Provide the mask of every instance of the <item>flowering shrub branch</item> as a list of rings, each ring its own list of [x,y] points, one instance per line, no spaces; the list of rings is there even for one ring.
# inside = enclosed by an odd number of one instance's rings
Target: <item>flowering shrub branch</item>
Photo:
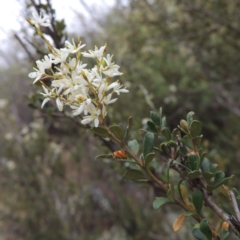
[[[97,156],[96,158],[110,158],[131,165],[124,174],[124,179],[141,182],[147,182],[162,189],[165,193],[165,197],[156,197],[152,206],[157,209],[166,204],[175,204],[185,211],[179,215],[173,225],[173,231],[179,231],[185,223],[186,217],[191,217],[196,220],[192,233],[195,238],[200,240],[227,239],[231,231],[240,238],[239,230],[240,226],[239,211],[237,201],[240,197],[236,189],[230,189],[226,185],[234,176],[225,177],[225,173],[217,170],[217,165],[211,163],[201,145],[202,137],[202,123],[193,119],[194,112],[188,112],[186,120],[181,120],[179,125],[172,132],[167,126],[166,118],[162,116],[162,108],[159,113],[151,112],[151,120],[147,122],[148,127],[142,145],[141,151],[137,140],[128,140],[133,118],[129,118],[126,130],[121,129],[118,125],[108,126],[105,121],[108,105],[117,101],[116,95],[129,92],[113,77],[123,75],[119,70],[119,66],[112,62],[113,56],[106,53],[107,45],[85,52],[81,52],[85,46],[78,38],[78,43],[66,41],[65,48],[58,49],[52,46],[41,31],[41,26],[49,26],[49,18],[33,14],[33,19],[26,19],[47,45],[50,53],[41,60],[36,61],[37,67],[28,76],[34,79],[33,83],[41,82],[43,90],[42,95],[44,99],[41,107],[44,107],[47,102],[54,99],[59,111],[63,111],[65,106],[71,107],[73,116],[82,116],[81,123],[85,125],[93,123],[92,131],[100,137],[117,143],[119,147],[117,151]],[[235,213],[231,214],[218,204],[216,197],[219,192],[225,197],[225,203],[233,207]],[[154,168],[154,162],[161,161],[166,162],[166,174],[158,176]],[[210,217],[209,210],[220,218],[222,227],[215,227]],[[93,58],[96,64],[88,70],[86,63],[82,62],[86,58]],[[178,176],[177,183],[169,169],[173,169]],[[46,84],[45,80],[50,80],[50,84]]]

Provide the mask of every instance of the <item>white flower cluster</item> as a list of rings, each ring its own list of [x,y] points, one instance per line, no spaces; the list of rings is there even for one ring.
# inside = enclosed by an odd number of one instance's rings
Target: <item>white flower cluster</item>
[[[48,20],[48,17],[41,18],[34,15],[34,19],[29,19],[29,23],[35,28],[48,45],[50,52],[48,55],[44,56],[44,59],[36,61],[37,68],[34,68],[35,71],[30,73],[28,77],[36,79],[33,82],[41,81],[44,92],[42,94],[45,98],[42,104],[42,108],[50,99],[55,99],[59,111],[63,111],[64,105],[70,106],[73,110],[73,115],[77,115],[84,114],[81,124],[87,124],[93,121],[96,128],[99,124],[99,122],[103,123],[104,119],[107,114],[107,106],[117,100],[117,98],[112,98],[114,93],[118,94],[129,92],[117,81],[112,82],[112,78],[123,74],[119,70],[119,66],[112,62],[112,56],[108,54],[106,56],[106,45],[99,48],[95,47],[95,50],[90,50],[87,52],[81,52],[81,50],[86,44],[81,45],[80,39],[77,46],[73,40],[73,42],[65,41],[65,48],[57,49],[51,46],[41,33],[40,26],[46,26],[45,20]],[[86,68],[87,64],[82,63],[82,56],[88,58],[93,58],[97,64],[90,69]],[[46,80],[51,80],[51,85],[49,86],[43,81]]]

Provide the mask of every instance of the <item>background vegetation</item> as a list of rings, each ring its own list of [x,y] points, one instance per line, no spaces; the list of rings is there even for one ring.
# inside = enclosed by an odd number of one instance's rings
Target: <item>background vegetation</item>
[[[0,198],[1,234],[2,239],[46,240],[77,239],[107,239],[192,239],[186,228],[177,233],[172,233],[172,224],[178,210],[167,207],[158,211],[152,210],[152,202],[155,196],[161,196],[161,192],[148,186],[124,181],[121,176],[127,166],[111,161],[94,160],[96,155],[103,152],[109,153],[109,149],[87,129],[80,126],[77,118],[73,119],[55,112],[55,107],[50,105],[44,110],[39,110],[42,98],[34,92],[42,90],[37,86],[33,86],[27,76],[31,69],[35,60],[47,52],[42,43],[28,28],[23,25],[23,30],[15,35],[8,53],[5,58],[7,65],[0,69],[0,135],[0,180],[1,194]],[[114,58],[124,74],[120,79],[131,92],[119,99],[114,108],[110,109],[109,116],[111,122],[126,126],[128,117],[133,115],[134,123],[132,137],[141,140],[141,133],[137,130],[144,127],[144,119],[149,117],[149,111],[162,107],[171,127],[176,127],[181,119],[190,111],[194,111],[204,127],[204,146],[208,152],[208,157],[213,159],[228,175],[235,174],[235,180],[232,184],[239,190],[238,179],[240,175],[238,167],[240,163],[240,130],[239,126],[240,110],[239,92],[240,88],[240,2],[236,0],[211,0],[207,1],[193,0],[130,0],[122,2],[117,0],[114,7],[104,14],[96,9],[90,9],[81,1],[88,11],[92,21],[86,21],[81,12],[76,12],[80,27],[78,32],[65,28],[64,21],[57,22],[55,32],[48,32],[57,47],[63,45],[65,38],[81,36],[88,49],[108,43],[108,51],[114,54]],[[26,1],[26,18],[34,8],[50,11],[55,16],[51,5],[39,5],[33,1]],[[29,43],[33,41],[34,47]]]

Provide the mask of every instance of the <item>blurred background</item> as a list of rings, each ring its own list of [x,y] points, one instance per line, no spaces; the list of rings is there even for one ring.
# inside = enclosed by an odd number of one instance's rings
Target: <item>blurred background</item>
[[[95,160],[95,155],[111,152],[116,146],[108,146],[80,124],[78,119],[69,117],[67,113],[59,114],[55,106],[48,104],[44,110],[40,110],[42,98],[40,84],[32,85],[32,79],[27,78],[37,59],[41,59],[48,50],[25,21],[25,17],[31,17],[31,12],[39,10],[46,12],[56,20],[53,31],[43,30],[57,47],[62,47],[65,40],[81,36],[82,42],[87,44],[86,50],[108,43],[108,52],[114,54],[114,61],[121,66],[120,71],[124,73],[119,80],[131,91],[119,99],[113,108],[108,109],[110,122],[126,127],[128,117],[133,116],[133,128],[130,139],[138,139],[141,143],[142,135],[138,130],[144,127],[144,119],[149,118],[149,111],[157,111],[161,106],[171,128],[175,128],[189,111],[194,111],[196,118],[203,122],[204,147],[208,152],[208,157],[217,163],[227,176],[235,175],[232,185],[239,190],[240,165],[240,123],[240,0],[211,0],[207,1],[193,0],[103,0],[93,1],[76,0],[66,1],[8,0],[1,9],[0,48],[0,209],[0,239],[7,240],[100,240],[193,239],[187,227],[176,233],[172,233],[172,223],[181,210],[168,205],[157,211],[153,210],[152,203],[155,196],[162,194],[148,185],[124,181],[121,176],[127,166],[114,161]],[[188,220],[186,226],[192,222]]]

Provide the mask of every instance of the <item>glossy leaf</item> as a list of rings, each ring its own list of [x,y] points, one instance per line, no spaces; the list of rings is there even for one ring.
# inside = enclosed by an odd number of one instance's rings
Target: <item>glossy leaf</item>
[[[200,190],[199,189],[195,189],[192,194],[192,200],[197,213],[200,214],[203,204],[203,196]]]
[[[193,115],[196,114],[192,111],[188,113],[187,116],[187,121],[190,126],[191,124],[191,123],[193,120]]]
[[[122,141],[124,139],[124,135],[123,131],[119,126],[115,125],[114,126],[110,126],[109,129],[118,139]]]
[[[188,173],[188,177],[191,179],[193,179],[198,178],[201,174],[202,173],[198,170],[194,170],[196,171],[192,171]]]
[[[212,233],[208,224],[208,223],[207,219],[203,219],[200,223],[200,229],[202,233],[206,236],[208,240],[212,240]]]
[[[182,119],[180,122],[180,127],[186,131],[187,132],[189,132],[189,125],[187,121]]]
[[[150,114],[150,116],[152,120],[155,125],[160,127],[161,126],[160,123],[161,123],[159,115],[155,112],[151,111]]]
[[[147,154],[151,153],[154,145],[154,134],[150,132],[149,132],[145,135],[143,143],[143,155],[145,159],[147,155]]]
[[[185,222],[186,218],[187,217],[183,214],[180,214],[176,219],[173,224],[173,230],[176,232],[180,230],[181,230],[181,229],[183,226]]]
[[[198,240],[208,240],[208,238],[203,234],[199,228],[194,228],[192,232],[193,236]]]
[[[225,230],[223,230],[221,236],[220,240],[224,240],[227,239],[227,238],[229,235],[230,234],[229,231]]]
[[[127,139],[128,136],[130,131],[131,131],[132,125],[132,117],[129,117],[128,120],[128,124],[126,130],[125,136],[124,139]]]
[[[203,177],[207,180],[209,180],[215,176],[215,173],[209,172],[206,172],[202,173]]]
[[[153,152],[151,153],[150,153],[146,156],[145,160],[145,164],[147,167],[154,158],[155,156],[155,153]]]
[[[147,179],[141,171],[133,169],[130,169],[126,170],[126,171],[123,176],[125,180],[138,181],[146,181]]]
[[[102,127],[94,127],[90,129],[92,130],[91,131],[100,136],[104,138],[109,137],[108,131],[104,128]]]
[[[134,140],[128,142],[128,147],[130,150],[132,152],[136,154],[138,154],[139,149],[139,145],[137,141],[137,140],[134,139]]]
[[[174,202],[174,188],[172,184],[169,184],[169,188],[167,192],[168,199],[172,202]]]
[[[171,133],[169,129],[165,127],[164,127],[161,132],[161,134],[165,137],[167,141],[170,141],[171,139]]]
[[[201,143],[202,139],[202,135],[197,137],[192,140],[195,146],[199,147]]]
[[[159,111],[160,125],[161,127],[162,125],[162,107],[160,107]]]
[[[158,131],[155,124],[153,122],[149,121],[148,120],[147,124],[150,130],[155,133],[158,133]]]
[[[194,171],[197,170],[199,170],[200,164],[200,159],[199,155],[195,154],[192,154],[187,157],[187,162],[190,169]]]
[[[153,203],[153,208],[157,210],[158,209],[165,204],[171,203],[171,202],[168,198],[160,197],[156,197]]]
[[[204,158],[204,160],[203,160],[201,165],[201,169],[203,173],[207,172],[211,172],[211,164],[208,158]]]
[[[185,135],[184,137],[180,139],[183,144],[187,147],[191,149],[193,149],[192,139],[189,135]]]
[[[101,154],[103,155],[99,155],[94,158],[97,159],[107,159],[105,158],[112,159],[113,157],[113,155],[111,154]]]
[[[197,138],[195,137],[200,136],[202,128],[202,123],[196,120],[194,120],[191,122],[190,129],[190,133],[193,138]]]
[[[197,214],[193,212],[184,212],[183,214],[187,217],[189,217]]]
[[[234,177],[233,175],[227,178],[225,178],[225,173],[223,172],[217,172],[215,175],[215,177],[212,185],[212,189],[214,189],[227,182],[232,178]]]
[[[163,128],[167,126],[166,117],[164,116],[161,121],[161,128]]]

